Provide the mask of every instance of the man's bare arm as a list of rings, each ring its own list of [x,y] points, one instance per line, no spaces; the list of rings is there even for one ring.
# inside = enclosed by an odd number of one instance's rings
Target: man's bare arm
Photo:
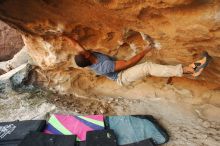
[[[71,46],[75,49],[78,51],[76,52],[81,52],[86,51],[84,47],[80,44],[79,44],[77,40],[71,37],[66,36],[62,36],[65,37],[63,38],[71,42]]]
[[[115,62],[115,71],[121,71],[131,67],[135,65],[144,57],[146,53],[150,52],[152,49],[153,48],[146,47],[144,50],[130,59],[128,60],[120,60]]]

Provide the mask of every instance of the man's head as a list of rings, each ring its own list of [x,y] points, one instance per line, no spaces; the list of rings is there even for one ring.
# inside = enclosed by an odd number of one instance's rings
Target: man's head
[[[80,67],[85,67],[89,66],[93,64],[91,60],[92,54],[88,51],[84,51],[86,52],[81,52],[75,56],[75,59],[74,57],[76,64]]]

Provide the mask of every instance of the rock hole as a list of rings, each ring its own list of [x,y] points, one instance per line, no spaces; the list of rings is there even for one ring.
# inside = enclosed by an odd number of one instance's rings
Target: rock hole
[[[113,32],[109,32],[108,34],[107,32],[107,37],[104,39],[107,41],[109,41],[113,39],[115,35],[115,33]]]
[[[149,35],[145,33],[141,32],[139,32],[132,30],[128,30],[124,32],[124,34],[123,41],[129,44],[134,44],[138,47],[143,47],[143,46],[148,44],[149,45],[154,48],[157,48],[155,49],[159,50],[161,49],[161,45],[160,42],[154,39]]]
[[[89,27],[84,26],[80,25],[77,25],[73,31],[73,33],[74,33],[78,34],[79,38],[80,41],[84,41],[89,40],[92,36],[96,41],[99,39],[97,39],[99,36],[99,32]]]
[[[57,0],[42,0],[45,4],[53,6],[58,6],[58,4]]]
[[[140,10],[139,14],[137,16],[138,19],[143,20],[149,19],[162,18],[163,16],[159,10],[157,9],[152,8],[148,7],[149,8],[144,8]]]
[[[104,4],[111,3],[113,1],[111,0],[93,0],[96,2]]]

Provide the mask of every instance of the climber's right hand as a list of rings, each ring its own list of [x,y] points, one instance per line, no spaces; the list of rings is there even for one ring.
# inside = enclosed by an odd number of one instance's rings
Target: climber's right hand
[[[62,37],[67,40],[77,41],[79,39],[79,35],[74,33],[75,34],[63,34]]]

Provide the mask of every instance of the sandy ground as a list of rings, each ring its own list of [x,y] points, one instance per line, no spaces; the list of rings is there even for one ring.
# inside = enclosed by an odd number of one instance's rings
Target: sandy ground
[[[172,85],[166,85],[160,89],[165,92],[164,96],[160,96],[160,92],[156,97],[141,97],[141,96],[132,98],[116,97],[111,96],[77,97],[64,95],[60,95],[39,89],[35,89],[31,91],[23,91],[11,92],[5,98],[0,97],[0,121],[10,121],[20,119],[20,120],[31,119],[41,119],[48,115],[48,113],[84,114],[94,114],[117,115],[130,115],[134,114],[149,115],[153,115],[168,131],[171,137],[170,141],[164,146],[218,146],[220,143],[220,121],[219,114],[220,116],[219,103],[220,91],[217,90],[203,94],[202,96],[208,97],[205,104],[202,104],[202,97],[199,99],[195,99],[190,91],[185,89],[178,89]],[[146,84],[140,84],[135,87],[140,88]],[[191,101],[193,104],[186,102]],[[194,102],[192,102],[193,98]]]

